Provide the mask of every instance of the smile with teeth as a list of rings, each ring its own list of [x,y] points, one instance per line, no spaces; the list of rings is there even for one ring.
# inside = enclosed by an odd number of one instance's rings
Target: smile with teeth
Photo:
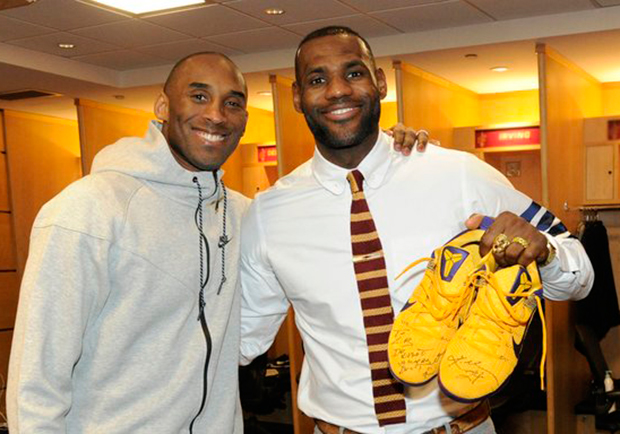
[[[212,142],[216,142],[225,140],[226,136],[226,135],[207,133],[209,132],[200,131],[196,131],[197,134],[206,141]]]
[[[355,114],[359,109],[359,107],[354,106],[352,107],[341,107],[325,111],[325,116],[331,119],[336,120],[346,120],[355,115]]]
[[[333,114],[337,114],[336,115],[347,113],[350,112],[354,110],[353,108],[345,108],[341,109],[337,109],[330,112]]]

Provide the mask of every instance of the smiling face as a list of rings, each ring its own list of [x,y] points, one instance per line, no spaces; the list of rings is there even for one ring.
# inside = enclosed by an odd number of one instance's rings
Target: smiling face
[[[375,69],[369,52],[360,39],[353,35],[341,34],[318,37],[301,45],[297,59],[297,80],[294,86],[294,101],[297,111],[303,113],[323,156],[335,164],[349,168],[356,167],[371,149],[376,141],[379,129],[380,101],[386,95],[387,89],[383,71]]]
[[[245,130],[248,115],[246,108],[247,92],[244,79],[236,66],[226,58],[217,54],[200,54],[186,60],[172,72],[172,76],[164,91],[158,98],[155,104],[155,115],[164,122],[162,132],[170,147],[172,154],[180,165],[190,171],[213,171],[218,169],[236,148]]]

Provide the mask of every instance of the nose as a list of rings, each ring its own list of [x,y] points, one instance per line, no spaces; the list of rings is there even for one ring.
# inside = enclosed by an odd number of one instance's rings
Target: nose
[[[334,77],[328,82],[326,90],[326,99],[338,99],[347,96],[351,95],[352,89],[349,82],[345,78],[339,77]]]
[[[203,117],[208,121],[213,124],[222,124],[225,120],[225,116],[223,104],[221,104],[217,101],[214,101],[206,105],[203,111]]]

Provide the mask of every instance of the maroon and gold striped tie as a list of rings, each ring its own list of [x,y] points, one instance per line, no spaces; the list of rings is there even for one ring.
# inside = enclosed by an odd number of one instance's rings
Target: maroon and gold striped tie
[[[352,193],[351,218],[351,230],[353,261],[364,319],[373,388],[375,411],[380,426],[406,422],[406,409],[402,385],[393,378],[388,367],[387,342],[394,318],[388,287],[387,275],[383,251],[363,190],[363,174],[355,169],[347,175]]]

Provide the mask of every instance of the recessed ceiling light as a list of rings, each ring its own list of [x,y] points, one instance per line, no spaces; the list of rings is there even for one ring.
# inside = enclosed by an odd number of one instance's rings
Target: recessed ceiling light
[[[272,92],[270,91],[258,91],[257,94],[263,96],[271,96],[272,94]]]
[[[285,10],[278,8],[269,8],[264,10],[264,12],[268,15],[281,15],[285,13]]]
[[[509,70],[510,69],[504,66],[499,66],[491,68],[492,71],[497,72],[505,72]]]
[[[62,49],[71,49],[75,48],[75,45],[71,43],[58,43],[58,47]]]
[[[204,4],[205,0],[151,0],[147,1],[141,0],[89,0],[92,2],[107,6],[116,9],[128,12],[134,14],[143,14],[178,8],[200,4]]]

